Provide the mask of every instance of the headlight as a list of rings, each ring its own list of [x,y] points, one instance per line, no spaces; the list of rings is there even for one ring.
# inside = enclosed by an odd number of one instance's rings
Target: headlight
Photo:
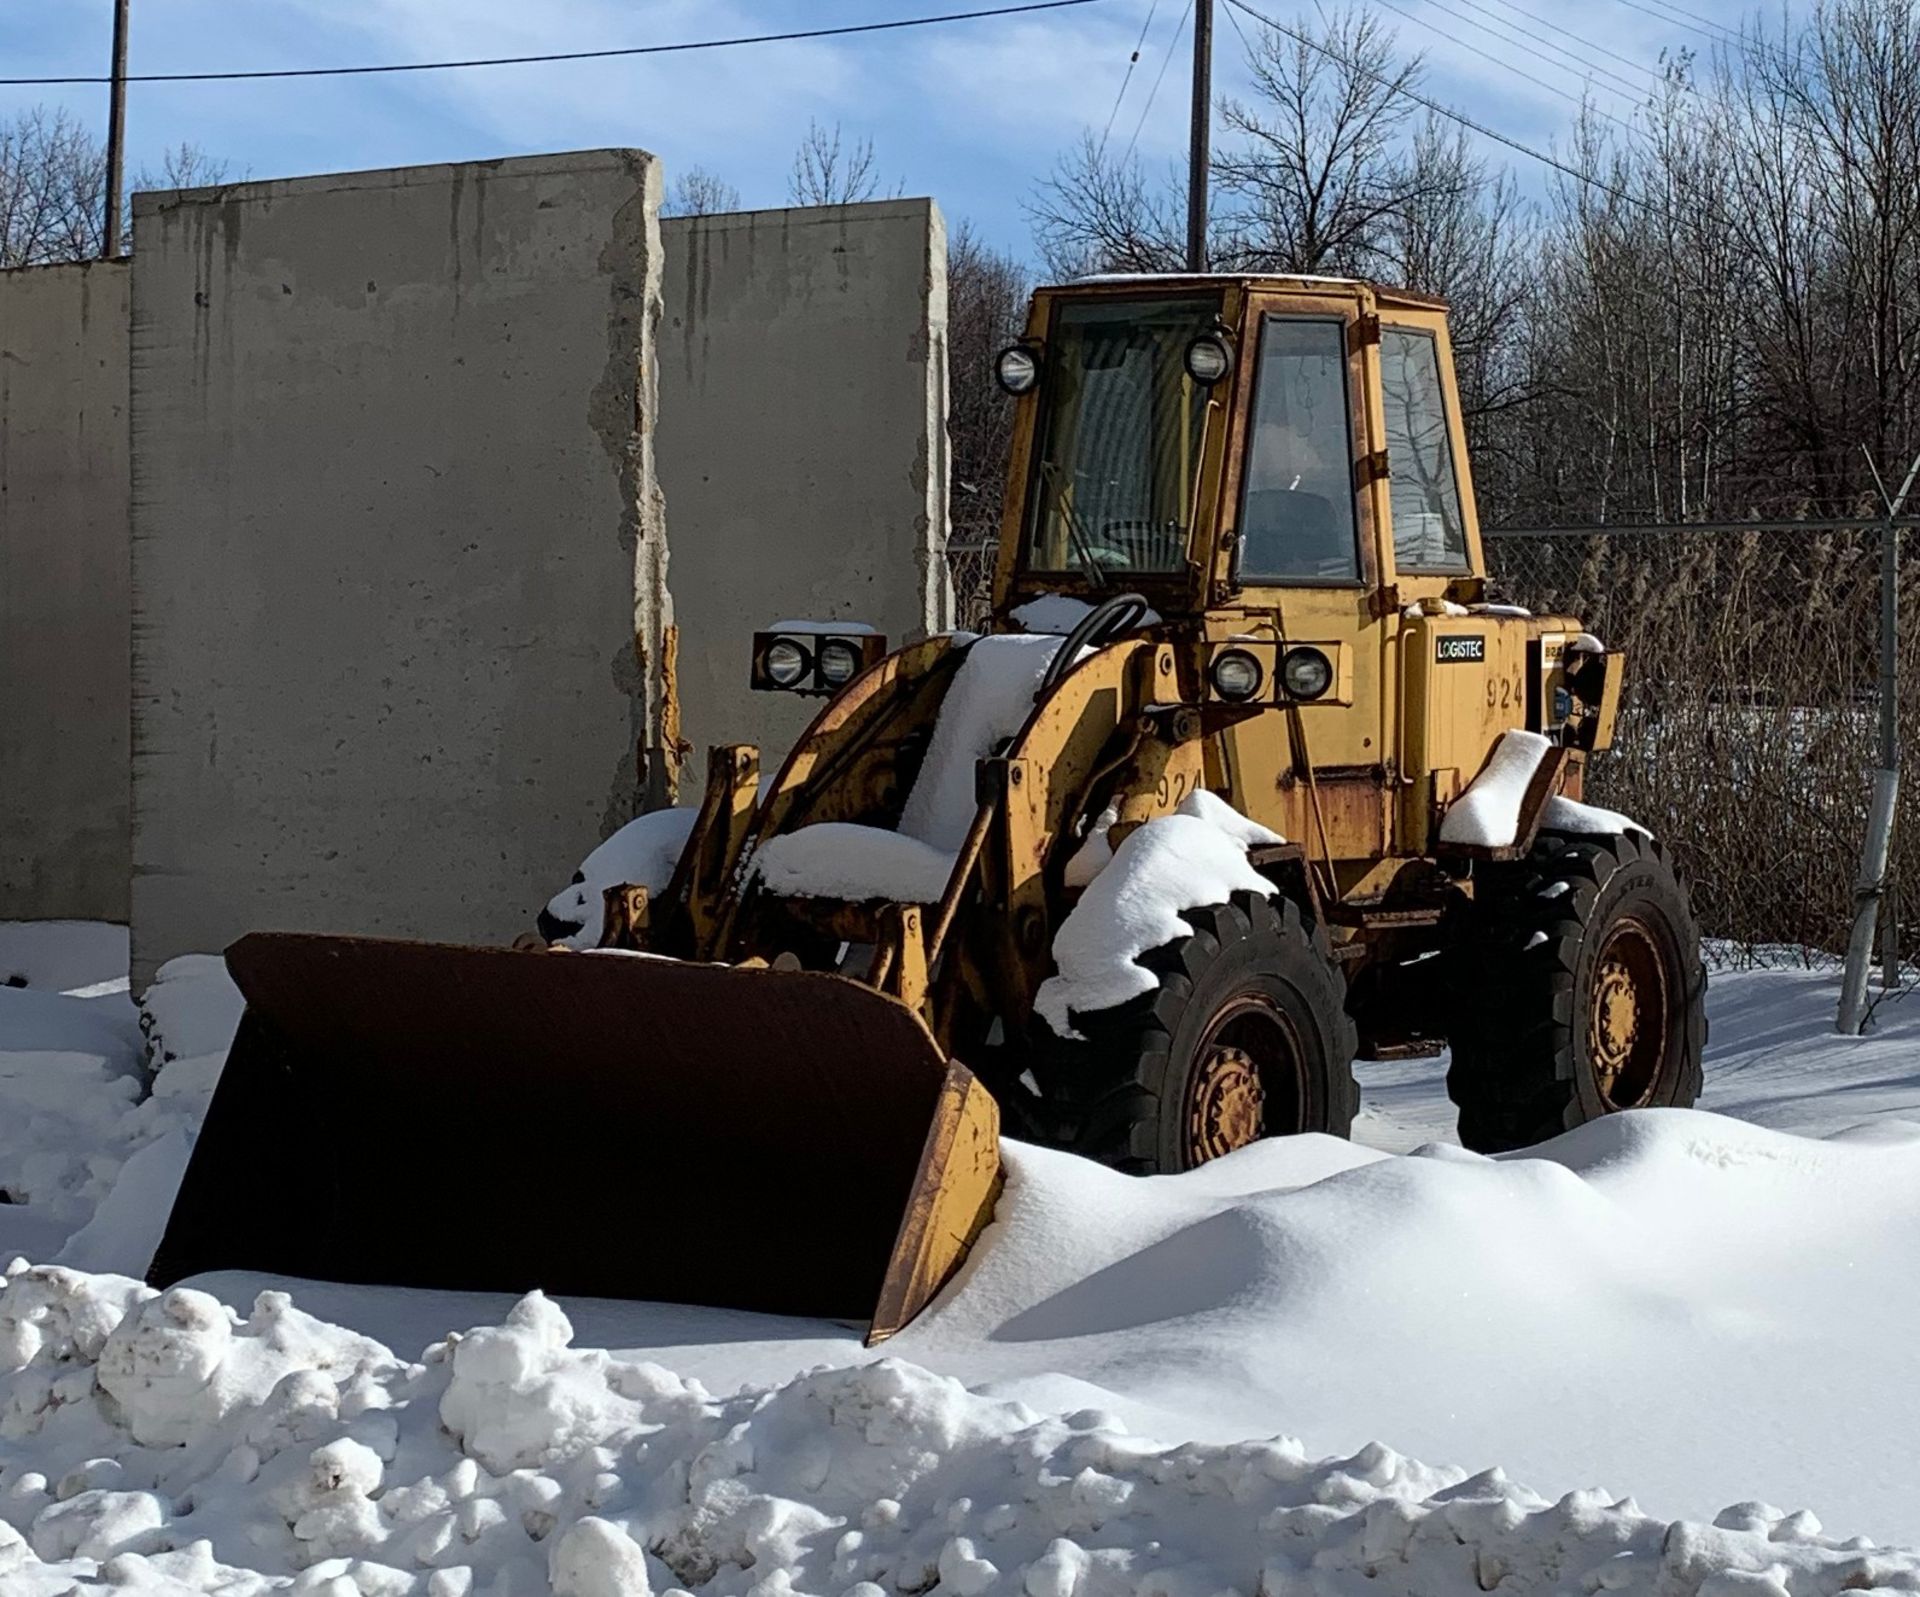
[[[768,679],[780,688],[790,688],[799,683],[808,673],[811,663],[808,653],[801,645],[789,639],[782,638],[771,644],[765,653],[765,668]]]
[[[1318,699],[1329,691],[1333,682],[1333,666],[1327,655],[1315,648],[1299,647],[1288,651],[1281,664],[1282,681],[1288,694],[1295,699],[1306,700]]]
[[[826,685],[837,688],[849,680],[859,670],[860,656],[853,646],[841,640],[829,640],[821,646],[818,656],[819,675]]]
[[[1194,381],[1204,387],[1212,387],[1226,377],[1232,369],[1233,358],[1231,349],[1223,337],[1215,333],[1201,334],[1190,342],[1185,353],[1186,370]]]
[[[1246,650],[1229,649],[1216,656],[1211,666],[1211,677],[1214,688],[1222,698],[1235,702],[1242,702],[1252,698],[1260,689],[1263,679],[1263,670],[1258,660]]]
[[[1019,396],[1030,392],[1038,383],[1040,372],[1038,353],[1031,345],[1014,344],[1001,351],[996,360],[996,377],[1003,389],[1010,395]]]

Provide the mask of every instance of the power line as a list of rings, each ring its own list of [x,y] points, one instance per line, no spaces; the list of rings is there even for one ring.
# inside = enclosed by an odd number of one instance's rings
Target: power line
[[[1589,74],[1609,79],[1629,96],[1637,96],[1646,92],[1640,86],[1617,73],[1521,24],[1501,17],[1476,0],[1459,0],[1460,4],[1493,20],[1501,27],[1523,36],[1569,60]],[[1515,7],[1508,7],[1530,21],[1543,21]],[[1557,32],[1576,38],[1565,30],[1556,28]],[[1479,27],[1486,28],[1488,24],[1479,22]]]
[[[1497,53],[1485,51],[1485,59],[1539,88],[1584,109],[1590,106],[1600,116],[1632,131],[1631,124],[1586,97],[1574,94],[1531,73]],[[1390,0],[1374,0],[1374,2],[1445,39],[1453,40],[1453,36],[1434,22]],[[1450,12],[1457,18],[1488,33],[1493,31],[1484,24],[1479,24],[1457,12]],[[1497,34],[1493,34],[1504,43],[1519,42]],[[1435,0],[1429,0],[1443,11],[1449,9]]]
[[[1511,0],[1495,0],[1503,7],[1575,41],[1588,49],[1594,50],[1634,69],[1649,78],[1657,85],[1666,82],[1664,74],[1598,41],[1590,39],[1560,24],[1547,19]]]
[[[1716,33],[1646,4],[1638,0],[1619,0],[1620,3],[1654,18],[1670,26],[1677,26],[1700,35],[1717,45],[1739,44],[1737,37],[1723,31]]]
[[[1138,40],[1130,56],[1129,62],[1100,141],[1099,152],[1103,154],[1115,120],[1129,86],[1152,22],[1157,11],[1159,0],[1152,0]]]
[[[1580,170],[1550,154],[1500,132],[1446,104],[1398,83],[1258,10],[1244,0],[1227,0],[1227,4],[1266,26],[1392,92],[1396,92],[1431,111],[1629,205],[1658,214],[1657,210],[1628,191]]]
[[[131,83],[211,82],[377,75],[622,58],[879,33],[947,23],[1049,11],[1098,3],[1103,0],[1027,0],[983,9],[831,27],[697,41],[499,57],[348,66],[167,73],[129,74],[124,81]],[[112,82],[111,77],[91,75],[0,78],[0,86],[100,85]]]
[[[1122,166],[1131,158],[1141,132],[1150,113],[1169,66],[1175,47],[1193,9],[1193,0],[1187,0],[1186,10],[1170,35],[1160,69],[1122,160]]]
[[[1673,0],[1659,0],[1664,8],[1681,16],[1690,18],[1716,30],[1731,40],[1737,40],[1739,36],[1725,25],[1691,10]]]

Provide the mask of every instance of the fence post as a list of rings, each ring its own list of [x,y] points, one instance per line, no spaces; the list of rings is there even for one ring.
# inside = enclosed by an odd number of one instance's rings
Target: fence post
[[[1898,674],[1898,611],[1899,517],[1920,466],[1920,457],[1916,457],[1897,497],[1889,499],[1882,484],[1880,492],[1888,513],[1882,532],[1879,692],[1879,766],[1875,774],[1855,900],[1855,914],[1846,958],[1836,1028],[1843,1035],[1858,1035],[1863,1024],[1866,982],[1872,960],[1876,917],[1885,883],[1899,783]],[[1869,454],[1877,484],[1880,476]]]
[[[1881,984],[1884,991],[1895,991],[1900,983],[1900,956],[1899,921],[1901,912],[1899,882],[1891,857],[1880,912],[1880,938]]]

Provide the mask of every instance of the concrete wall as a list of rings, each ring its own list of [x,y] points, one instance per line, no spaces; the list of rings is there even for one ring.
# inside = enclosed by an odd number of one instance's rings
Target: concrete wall
[[[128,914],[128,748],[127,363],[128,269],[119,262],[0,271],[0,918],[83,918],[125,922]]]
[[[604,151],[137,196],[133,305],[133,928],[136,983],[174,952],[217,949],[248,928],[326,929],[460,940],[510,940],[590,842],[633,811],[648,780],[634,753],[657,742],[662,530],[652,459],[654,340],[659,312],[658,163],[638,151]]]
[[[670,523],[670,582],[680,634],[679,671],[683,734],[694,749],[687,782],[696,797],[708,743],[757,741],[771,760],[802,731],[821,701],[748,690],[751,634],[760,626],[791,618],[867,621],[898,644],[949,624],[950,602],[943,555],[947,483],[945,230],[936,205],[924,199],[670,219],[662,225],[667,266],[660,357],[660,461]]]

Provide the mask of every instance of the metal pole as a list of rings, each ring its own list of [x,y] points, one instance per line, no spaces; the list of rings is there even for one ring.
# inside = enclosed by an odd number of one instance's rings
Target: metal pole
[[[124,183],[124,139],[129,10],[130,0],[115,0],[107,157],[103,258],[114,259],[122,254],[122,215]]]
[[[1187,270],[1198,273],[1208,270],[1207,240],[1208,178],[1210,155],[1210,127],[1213,0],[1195,0],[1187,246]]]
[[[1876,918],[1885,885],[1899,783],[1898,686],[1898,588],[1900,515],[1920,467],[1917,456],[1897,497],[1888,498],[1883,485],[1879,488],[1888,513],[1882,531],[1879,711],[1879,767],[1875,773],[1860,872],[1855,891],[1855,913],[1846,959],[1836,1027],[1843,1035],[1858,1035],[1864,1019],[1865,989],[1872,960]],[[1868,457],[1878,484],[1879,472]]]

